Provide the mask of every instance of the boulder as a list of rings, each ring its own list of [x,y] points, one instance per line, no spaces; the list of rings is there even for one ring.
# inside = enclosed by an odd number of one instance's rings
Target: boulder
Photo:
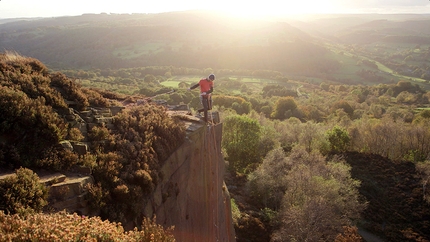
[[[74,152],[75,152],[79,155],[82,156],[87,154],[88,152],[88,145],[82,142],[73,142],[72,144]]]
[[[65,141],[60,141],[60,145],[66,150],[73,151],[74,148],[73,147],[70,141],[64,140]]]

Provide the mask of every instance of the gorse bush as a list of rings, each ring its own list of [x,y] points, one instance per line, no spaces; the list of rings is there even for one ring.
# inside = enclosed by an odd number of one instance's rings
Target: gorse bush
[[[13,148],[20,157],[15,160],[19,163],[10,163],[6,165],[13,167],[26,166],[35,166],[37,160],[46,158],[48,152],[55,149],[60,140],[67,135],[67,127],[64,121],[54,112],[50,106],[45,105],[45,100],[41,97],[34,99],[29,98],[25,93],[4,87],[0,87],[0,111],[2,114],[0,118],[0,131],[6,139],[6,144],[13,144]],[[0,164],[6,161],[0,162]]]
[[[0,212],[4,211],[9,214],[18,214],[25,215],[40,212],[47,203],[48,191],[44,185],[40,183],[39,177],[31,170],[25,168],[21,168],[16,171],[16,174],[10,176],[4,179],[0,180]]]
[[[145,201],[147,195],[152,192],[159,180],[159,170],[164,160],[182,143],[185,136],[185,130],[183,124],[168,116],[164,107],[149,104],[125,110],[114,118],[115,129],[113,133],[103,127],[94,127],[89,134],[89,139],[95,149],[99,152],[93,172],[95,179],[101,185],[90,190],[90,196],[96,198],[94,206],[101,205],[101,216],[116,221],[126,222],[133,221],[139,217],[142,210],[141,204]]]
[[[171,233],[173,228],[164,230],[162,226],[155,224],[155,221],[151,221],[147,219],[142,220],[142,230],[135,229],[131,231],[125,231],[120,223],[114,223],[107,221],[102,221],[100,217],[86,217],[75,214],[68,214],[63,212],[49,215],[45,214],[37,214],[25,216],[13,215],[7,215],[0,211],[0,241],[88,241],[111,242],[117,241],[140,242],[174,242],[175,240]]]

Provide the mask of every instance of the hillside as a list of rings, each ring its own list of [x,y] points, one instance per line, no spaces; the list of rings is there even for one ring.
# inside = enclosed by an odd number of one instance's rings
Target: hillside
[[[76,16],[8,21],[0,25],[0,43],[3,50],[16,51],[24,55],[37,58],[51,68],[56,70],[71,69],[81,69],[86,70],[132,68],[144,66],[166,66],[221,70],[225,69],[262,70],[277,71],[288,77],[312,80],[326,80],[351,84],[368,83],[368,80],[361,78],[358,72],[362,70],[373,72],[373,79],[380,83],[390,83],[411,77],[430,80],[425,66],[419,65],[412,59],[404,59],[411,54],[424,61],[426,46],[430,33],[421,30],[420,26],[425,26],[429,18],[425,15],[416,16],[404,15],[338,15],[318,16],[300,21],[293,19],[241,19],[214,13],[210,15],[196,11],[157,14],[88,14]],[[372,62],[379,62],[391,69],[375,68],[358,64],[362,59],[368,59]],[[412,48],[419,44],[421,52],[404,53]],[[391,57],[400,55],[404,63]],[[357,66],[345,71],[350,63]],[[408,69],[415,70],[413,73],[404,71]],[[404,51],[397,51],[400,46]],[[396,72],[402,76],[392,75]],[[375,51],[375,43],[379,50]]]
[[[430,237],[430,222],[427,215],[430,214],[430,206],[423,201],[422,187],[421,180],[417,173],[415,166],[411,163],[395,162],[380,156],[372,155],[364,155],[357,153],[350,153],[345,155],[347,161],[352,167],[352,176],[362,182],[360,192],[369,203],[368,207],[364,213],[363,227],[379,235],[387,241],[427,241]]]
[[[285,52],[300,48],[294,56],[296,62],[300,56],[306,56],[303,51],[321,53],[321,47],[311,44],[311,40],[306,34],[286,24],[279,24],[268,22],[243,23],[217,16],[208,16],[200,12],[185,12],[183,13],[119,15],[87,15],[6,23],[0,26],[2,48],[9,50],[15,50],[24,55],[36,57],[52,68],[119,68],[152,65],[168,66],[170,65],[197,68],[230,68],[223,59],[232,57],[238,68],[265,68],[274,65],[274,60],[264,57],[263,52],[279,50],[276,43],[285,43]],[[280,53],[279,59],[285,62],[291,62],[293,56]],[[248,56],[245,63],[241,58],[235,58],[235,55]],[[271,69],[293,68],[288,65],[284,67],[275,67]],[[255,66],[256,63],[262,61],[262,65]],[[296,39],[305,41],[299,44]],[[208,55],[212,58],[203,58]],[[309,61],[305,59],[301,62]],[[271,46],[272,41],[275,45]]]

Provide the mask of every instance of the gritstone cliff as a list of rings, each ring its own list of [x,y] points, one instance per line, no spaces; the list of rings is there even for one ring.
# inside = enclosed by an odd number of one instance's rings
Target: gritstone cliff
[[[161,169],[163,180],[156,188],[152,199],[145,207],[145,216],[150,217],[156,215],[157,222],[165,226],[175,226],[174,234],[177,241],[235,241],[234,227],[232,221],[230,202],[230,196],[224,181],[225,165],[221,150],[222,123],[207,126],[198,122],[188,122],[187,127],[187,139],[168,159]]]

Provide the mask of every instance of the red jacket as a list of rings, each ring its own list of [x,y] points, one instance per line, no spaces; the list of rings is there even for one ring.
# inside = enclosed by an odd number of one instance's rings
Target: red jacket
[[[201,93],[206,92],[208,94],[213,92],[213,85],[214,87],[213,81],[211,81],[206,78],[202,79],[201,79],[198,84],[193,85],[190,89],[193,89],[199,86],[200,86],[200,91]]]

